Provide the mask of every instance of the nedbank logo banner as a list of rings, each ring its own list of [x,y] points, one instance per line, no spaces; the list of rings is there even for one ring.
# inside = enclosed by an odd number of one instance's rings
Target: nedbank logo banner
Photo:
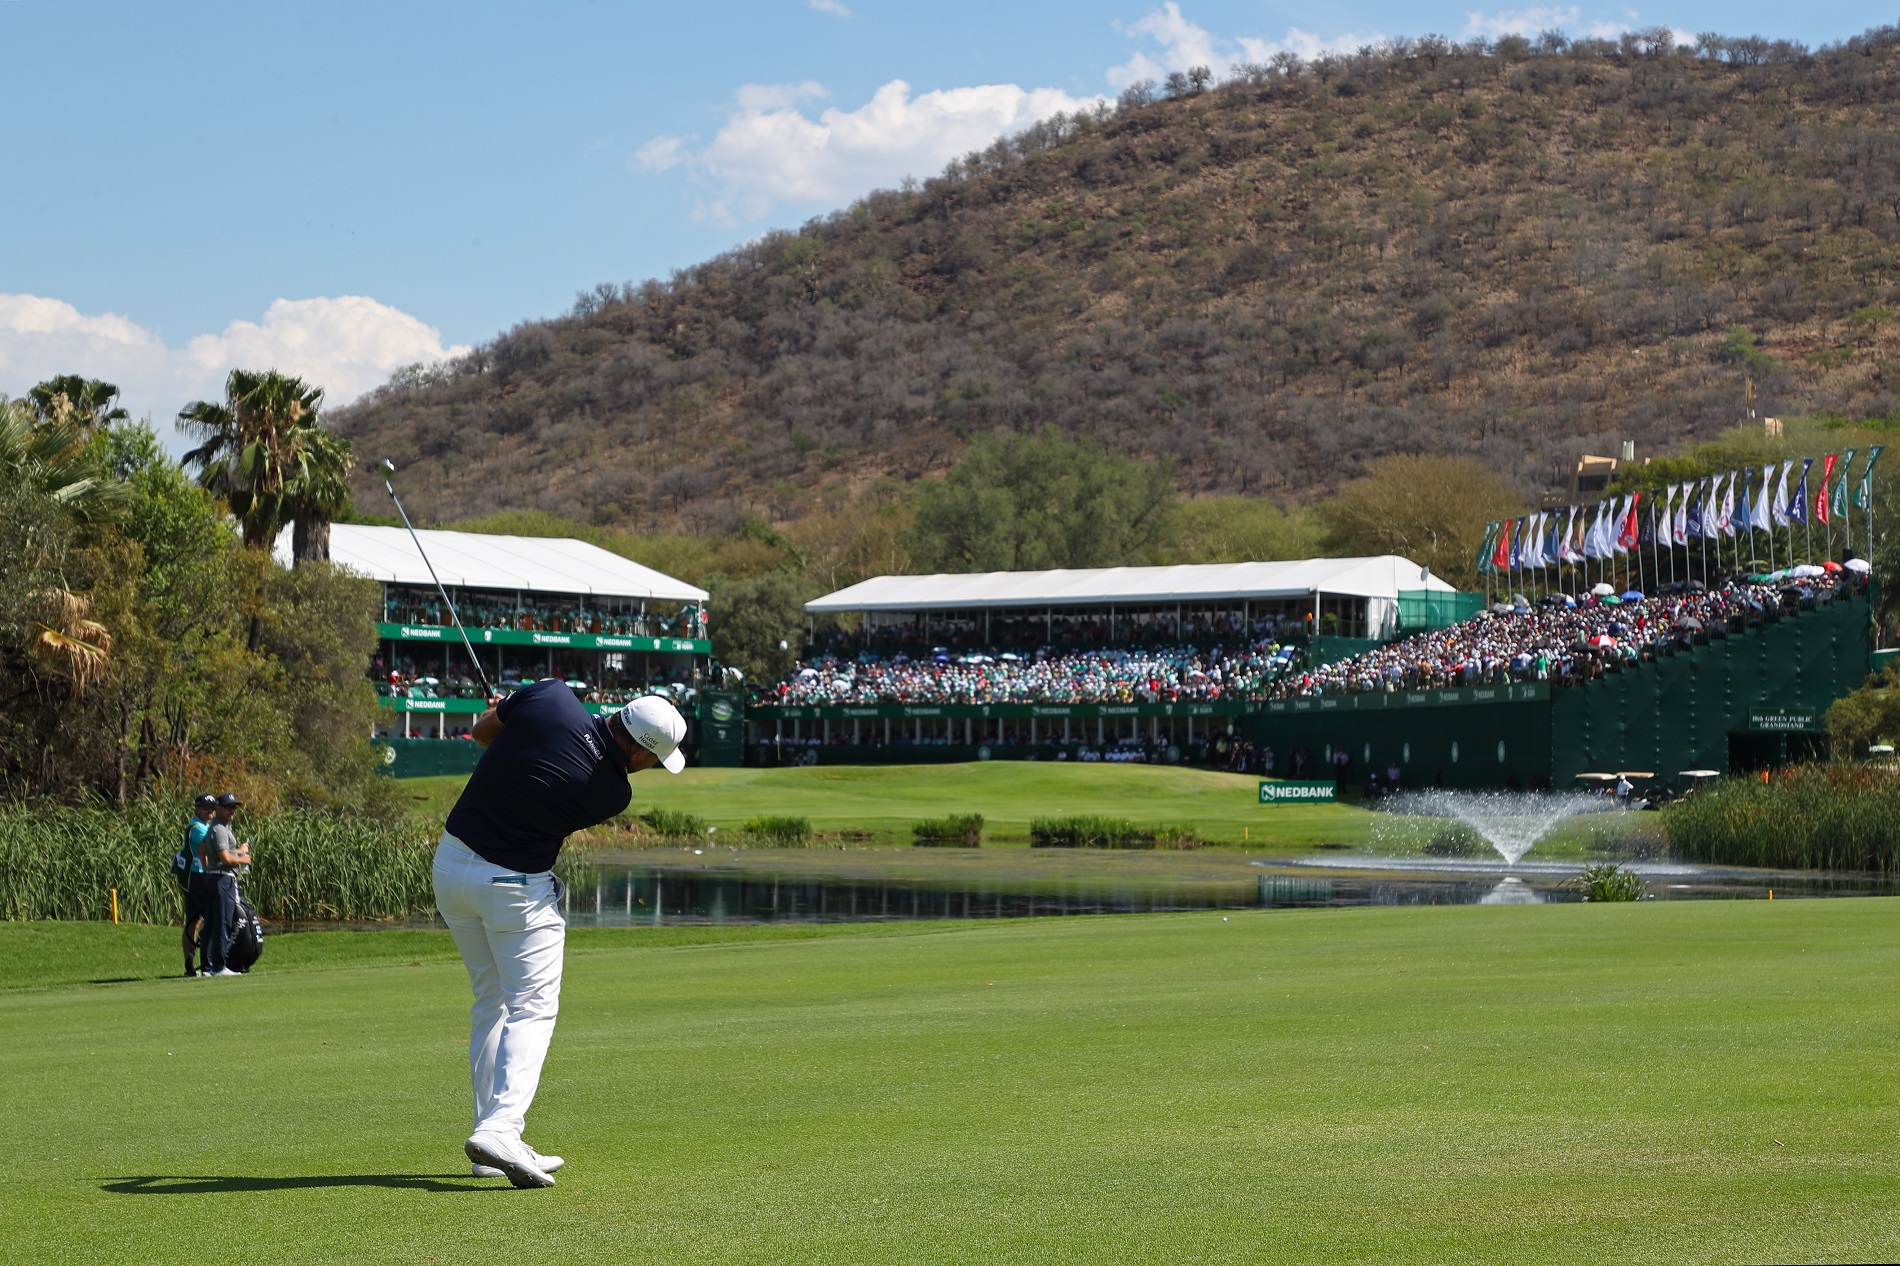
[[[1329,782],[1260,781],[1259,786],[1259,803],[1264,804],[1311,802],[1332,802],[1335,797],[1335,783]]]

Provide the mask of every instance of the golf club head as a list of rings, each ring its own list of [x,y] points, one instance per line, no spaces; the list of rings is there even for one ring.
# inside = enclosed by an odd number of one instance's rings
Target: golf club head
[[[386,479],[394,474],[396,470],[395,464],[390,460],[386,458],[379,461],[378,468]]]

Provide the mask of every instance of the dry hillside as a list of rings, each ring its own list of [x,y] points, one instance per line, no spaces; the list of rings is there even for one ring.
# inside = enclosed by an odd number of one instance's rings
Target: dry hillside
[[[444,523],[499,507],[536,508],[637,527],[718,528],[751,510],[781,521],[884,476],[909,481],[943,468],[972,432],[1053,425],[1123,452],[1169,458],[1183,492],[1241,491],[1306,502],[1392,450],[1476,455],[1531,488],[1572,455],[1630,438],[1646,453],[1673,448],[1738,421],[1749,376],[1764,412],[1888,416],[1900,408],[1900,127],[1900,31],[1886,28],[1819,52],[1745,39],[1669,51],[1664,40],[1503,42],[1478,48],[1427,40],[1354,58],[1249,68],[1227,84],[1045,125],[901,191],[880,192],[792,233],[776,233],[661,282],[599,287],[563,318],[522,324],[450,367],[400,378],[333,419],[366,457],[427,464],[432,476],[409,493],[421,518]]]

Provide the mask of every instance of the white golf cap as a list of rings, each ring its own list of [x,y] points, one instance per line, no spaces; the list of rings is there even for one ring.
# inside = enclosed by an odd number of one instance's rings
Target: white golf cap
[[[647,696],[636,699],[623,707],[618,715],[629,736],[658,756],[662,765],[668,772],[676,774],[682,770],[686,759],[678,746],[687,733],[686,722],[678,710],[669,700],[656,696]]]

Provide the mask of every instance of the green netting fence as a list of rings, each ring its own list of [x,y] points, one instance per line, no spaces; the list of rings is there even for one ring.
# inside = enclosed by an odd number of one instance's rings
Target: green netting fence
[[[1416,590],[1397,593],[1399,632],[1406,634],[1444,628],[1472,618],[1484,609],[1485,599],[1484,594],[1453,591]]]

